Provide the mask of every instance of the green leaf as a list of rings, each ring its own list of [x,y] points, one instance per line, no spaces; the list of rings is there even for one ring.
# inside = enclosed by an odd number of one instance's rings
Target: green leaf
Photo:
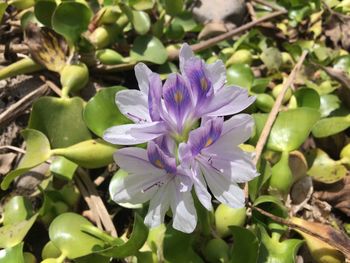
[[[246,89],[249,90],[252,86],[254,78],[253,72],[249,66],[245,64],[235,64],[227,68],[227,84],[230,85],[235,85]]]
[[[64,179],[69,181],[72,180],[76,170],[78,167],[79,166],[75,163],[61,156],[58,156],[54,158],[50,166],[50,171],[56,175]]]
[[[93,97],[89,101],[86,105],[83,114],[84,120],[89,129],[99,136],[102,137],[105,130],[113,126],[130,123],[132,122],[122,114],[120,112],[118,108],[115,103],[115,97],[116,93],[126,88],[119,86],[113,87],[102,89]],[[98,116],[98,118],[95,117]]]
[[[184,28],[185,32],[189,32],[194,31],[199,27],[195,20],[193,18],[192,13],[188,11],[184,11],[173,19],[173,23],[174,25],[176,24],[180,25]]]
[[[265,228],[258,224],[258,228],[260,233],[260,238],[262,242],[259,253],[258,260],[259,263],[267,262],[290,263],[294,263],[298,250],[303,243],[303,240],[293,239],[288,239],[280,242],[279,237],[279,233],[275,232],[272,233],[272,237],[270,237]]]
[[[341,132],[345,130],[349,127],[350,127],[350,115],[343,117],[331,117],[319,120],[314,126],[312,130],[312,134],[317,138],[320,138],[330,136]]]
[[[182,0],[165,0],[165,7],[166,13],[170,15],[171,16],[175,16],[181,13],[183,9],[184,5],[184,1]]]
[[[337,95],[331,94],[320,95],[320,103],[321,103],[320,107],[321,117],[327,117],[332,112],[340,107],[341,103],[341,102]]]
[[[143,223],[143,219],[136,213],[135,214],[134,222],[133,229],[133,230],[130,237],[127,242],[121,245],[115,246],[109,249],[105,250],[102,254],[109,257],[118,258],[124,258],[130,256],[135,255],[142,246],[143,246],[147,239],[148,235],[148,227]]]
[[[19,223],[32,217],[34,213],[33,208],[28,198],[27,198],[23,196],[14,196],[8,201],[4,207],[3,212],[3,225],[9,225]]]
[[[298,89],[294,94],[297,104],[298,107],[307,107],[317,109],[321,108],[320,107],[320,97],[317,92],[313,89],[309,88],[301,88],[303,89]]]
[[[28,127],[34,129],[39,130],[47,136],[50,142],[52,148],[60,148],[69,146],[85,140],[91,139],[91,135],[83,119],[84,102],[80,97],[68,98],[42,97],[35,101],[30,118]]]
[[[264,49],[260,56],[260,58],[266,66],[270,71],[274,70],[278,70],[282,64],[282,55],[278,48],[273,47],[269,47],[269,48]]]
[[[166,50],[162,43],[158,38],[150,36],[138,36],[135,40],[133,44],[133,46],[130,52],[130,57],[135,60],[138,61],[148,61],[157,64],[161,64],[165,63],[168,57],[167,51]]]
[[[166,231],[163,244],[163,248],[164,258],[169,262],[173,263],[180,262],[203,263],[203,260],[193,251],[192,244],[194,241],[195,236],[192,234],[186,234],[182,232],[176,230],[170,227],[168,227]]]
[[[271,150],[283,152],[284,151],[292,151],[298,149],[308,136],[311,130],[314,125],[318,120],[320,116],[319,112],[317,110],[310,108],[299,108],[281,112],[280,112],[273,126],[268,139],[267,144],[267,148],[271,149]],[[254,120],[258,114],[254,114]]]
[[[116,151],[118,149],[117,146],[110,144],[106,142],[101,139],[96,139],[94,140],[89,140],[81,142],[66,148],[58,148],[51,151],[52,155],[57,155],[62,156],[75,163],[82,167],[91,169],[103,167],[113,162],[113,155]]]
[[[0,5],[0,23],[1,21],[3,16],[8,6],[8,4],[4,2],[1,2]]]
[[[0,263],[26,263],[24,262],[23,249],[23,243],[21,243],[17,245],[16,246],[0,250]]]
[[[92,12],[89,7],[85,4],[79,2],[67,1],[61,3],[56,9],[52,17],[52,26],[54,30],[67,38],[70,42],[75,43],[80,37],[81,33],[85,32],[88,28],[89,23],[92,16]]]
[[[150,9],[154,6],[155,2],[155,0],[129,0],[129,5],[136,10],[142,11],[140,10],[146,10]]]
[[[230,226],[229,228],[233,235],[234,242],[232,250],[231,259],[230,263],[242,263],[240,262],[249,263],[256,263],[258,258],[259,247],[260,245],[258,240],[254,233],[249,230],[242,227],[236,226]]]
[[[140,35],[144,35],[150,30],[151,24],[150,18],[148,14],[146,12],[142,11],[132,11],[132,18],[130,19],[136,32]]]
[[[83,225],[88,226],[93,226],[92,223],[82,216],[74,213],[64,213],[55,218],[51,224],[49,228],[49,235],[50,239],[56,248],[57,247],[67,258],[72,259],[88,255],[101,250],[105,247],[105,243],[103,241],[83,232],[80,230]]]
[[[260,191],[264,185],[268,180],[271,176],[271,167],[270,163],[264,160],[262,160],[260,165],[259,170],[261,172],[260,176],[255,177],[253,180],[249,181],[248,186],[249,184],[249,196],[252,201],[254,201],[257,197]]]
[[[9,186],[12,181],[18,176],[24,173],[30,169],[42,163],[48,159],[51,155],[49,142],[45,135],[39,131],[31,129],[26,129],[21,132],[21,134],[26,142],[26,153],[20,162],[17,168],[6,175],[1,184],[1,189],[6,190]]]
[[[320,149],[316,149],[316,156],[313,162],[311,167],[307,173],[309,175],[315,180],[323,183],[330,184],[334,183],[340,180],[347,175],[347,171],[346,167],[330,158],[325,152]]]
[[[34,9],[35,17],[44,25],[48,27],[51,27],[51,23],[53,14],[57,6],[57,2],[54,0],[37,0],[35,4]]]
[[[14,224],[6,225],[0,228],[0,248],[7,248],[12,247],[20,243],[24,238],[36,220],[38,216],[38,214],[33,215],[30,219],[23,221]]]

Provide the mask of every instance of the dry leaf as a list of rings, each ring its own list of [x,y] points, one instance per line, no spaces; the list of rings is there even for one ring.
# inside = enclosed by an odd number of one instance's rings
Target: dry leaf
[[[30,50],[31,55],[35,61],[44,66],[51,71],[60,72],[66,64],[67,45],[63,37],[58,34],[51,29],[44,27],[40,27],[33,23],[29,23],[25,31],[25,40]]]
[[[350,47],[350,17],[344,16],[340,14],[333,12],[327,24],[326,25],[325,31],[325,35],[328,36],[333,43],[336,47],[340,45],[345,49],[349,49]]]

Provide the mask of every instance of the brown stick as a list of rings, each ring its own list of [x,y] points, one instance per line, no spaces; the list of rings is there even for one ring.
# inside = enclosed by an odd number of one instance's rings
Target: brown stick
[[[191,45],[192,50],[195,52],[201,51],[211,47],[222,41],[229,39],[236,35],[248,30],[253,27],[261,23],[276,17],[287,13],[287,10],[283,9],[272,13],[256,20],[250,22],[246,24],[234,29],[220,35],[193,45]],[[135,66],[136,62],[131,63],[115,65],[116,66],[101,66],[96,68],[97,71],[119,71],[131,69]],[[176,50],[168,53],[168,60],[173,60],[178,59],[179,54],[179,50]]]
[[[89,176],[83,169],[79,168],[78,169],[78,174],[80,178],[84,184],[90,196],[91,200],[95,205],[97,209],[97,212],[106,231],[110,233],[113,237],[117,237],[117,232],[112,221],[110,216],[100,196],[99,195],[95,186],[91,180]]]
[[[28,46],[25,44],[12,44],[9,46],[9,50],[10,50],[16,53],[24,53],[29,51]],[[0,45],[0,53],[4,53],[6,48],[6,46],[4,45]]]
[[[32,102],[37,98],[43,95],[47,92],[48,88],[48,84],[43,84],[43,85],[36,89],[31,92],[25,96],[15,103],[9,106],[5,111],[0,114],[0,127],[6,123],[14,119],[15,118],[22,112],[31,106]]]
[[[299,70],[306,57],[308,51],[304,51],[299,59],[298,63],[295,66],[284,83],[282,89],[277,98],[270,113],[263,129],[256,146],[255,151],[255,156],[253,162],[255,166],[257,165],[260,158],[268,137],[270,133],[272,127],[276,119],[279,112],[280,107],[282,104],[283,99],[288,88],[289,87],[293,84],[296,74]],[[248,199],[248,184],[246,184],[244,190],[246,199]]]
[[[350,254],[350,250],[346,247],[343,246],[339,243],[329,238],[325,235],[320,234],[312,231],[298,224],[296,224],[287,219],[282,218],[274,215],[260,208],[252,206],[251,208],[270,218],[276,222],[287,226],[290,228],[298,230],[303,232],[320,240],[335,248],[340,251],[348,258]]]

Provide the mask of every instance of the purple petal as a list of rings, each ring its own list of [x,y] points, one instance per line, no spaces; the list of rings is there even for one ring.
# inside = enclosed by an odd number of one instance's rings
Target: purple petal
[[[169,135],[165,135],[154,139],[154,142],[163,150],[166,155],[171,156],[175,156],[176,154],[176,150],[177,146],[175,141]]]
[[[236,87],[231,86],[227,87],[223,87],[214,95],[212,100],[206,109],[200,114],[205,114],[209,116],[223,116],[232,115],[237,113],[243,110],[249,106],[255,101],[255,97],[251,96],[249,97],[247,91],[243,89]]]
[[[170,197],[169,193],[171,190],[171,182],[167,182],[167,183],[160,187],[158,191],[156,193],[152,198],[149,205],[149,209],[146,216],[144,221],[147,226],[151,228],[156,227],[163,223],[164,221],[165,214],[169,208],[170,204],[170,200],[171,196]]]
[[[166,170],[167,172],[171,174],[175,173],[177,169],[176,166],[176,162],[175,158],[169,156],[164,153],[157,144],[152,141],[151,140],[148,144],[147,151],[148,158],[151,163],[157,168]]]
[[[131,120],[136,123],[151,122],[150,114],[149,113],[147,99],[147,95],[137,90],[121,90],[116,95],[116,103],[121,113]]]
[[[159,75],[154,73],[151,73],[149,77],[149,90],[148,99],[149,113],[153,121],[158,121],[162,118],[160,116],[160,112],[162,109],[161,105],[162,87],[162,83]]]
[[[243,143],[251,136],[253,129],[254,123],[253,119],[250,115],[246,114],[239,114],[232,117],[228,120],[224,122],[223,127],[222,133],[220,137],[216,142],[216,143],[211,145],[209,151],[219,153],[224,153],[229,152],[233,149],[238,145]]]
[[[136,78],[137,79],[140,91],[147,95],[148,95],[149,89],[149,78],[150,76],[153,72],[143,63],[139,63],[134,67]]]
[[[133,145],[143,143],[149,141],[158,137],[164,134],[167,130],[164,122],[152,122],[150,123],[132,124],[128,124],[116,126],[110,128],[106,130],[103,136],[103,139],[113,144],[124,145]]]
[[[173,228],[186,233],[191,233],[195,229],[197,222],[197,216],[196,211],[191,193],[191,191],[180,192],[178,189],[179,181],[182,179],[177,176],[174,181],[170,190],[170,195],[171,197],[170,204],[173,214]]]
[[[206,72],[206,68],[204,63],[201,59],[193,57],[186,61],[184,68],[185,72],[184,73],[186,77],[190,84],[192,92],[194,99],[194,103],[196,106],[196,108],[199,108],[208,102],[211,98],[214,93],[213,86],[211,81],[208,77],[208,73]]]
[[[224,86],[226,79],[226,69],[224,63],[220,60],[216,61],[216,62],[206,65],[206,68],[208,72],[208,75],[213,84],[214,91],[216,92],[221,88]]]
[[[192,105],[190,91],[186,83],[180,75],[176,74],[170,74],[163,87],[163,96],[166,108],[173,121],[177,124],[179,129],[182,130],[184,120],[192,110]]]
[[[206,165],[201,165],[201,169],[206,181],[209,188],[217,200],[233,208],[243,207],[245,202],[244,191],[235,183],[231,181],[231,178],[225,176],[210,166]]]
[[[220,137],[222,131],[223,123],[223,118],[218,117],[218,118],[211,119],[208,121],[202,126],[190,132],[189,137],[188,143],[190,146],[193,157],[194,156],[198,155],[201,151],[203,149],[210,146],[211,145]]]
[[[186,43],[184,43],[181,48],[179,54],[179,62],[180,70],[183,75],[184,71],[184,66],[186,61],[192,57],[194,57],[194,54],[190,46]]]
[[[109,189],[112,198],[115,202],[120,203],[129,202],[127,203],[138,204],[146,202],[153,196],[158,188],[153,186],[157,186],[163,179],[165,174],[164,171],[154,168],[152,164],[148,162],[146,150],[133,147],[118,150],[114,156],[115,161],[121,168],[129,173],[125,176],[118,175],[112,179]]]
[[[195,191],[198,198],[198,199],[201,203],[207,210],[212,211],[213,209],[211,200],[211,196],[207,189],[207,185],[203,177],[199,166],[197,162],[195,162],[191,170],[192,170],[192,178]]]

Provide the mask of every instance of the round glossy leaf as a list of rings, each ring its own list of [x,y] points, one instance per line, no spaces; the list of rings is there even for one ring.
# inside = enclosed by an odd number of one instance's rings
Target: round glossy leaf
[[[10,183],[18,176],[22,174],[32,168],[42,163],[48,159],[51,155],[49,142],[45,135],[39,131],[31,129],[25,129],[21,133],[26,142],[26,153],[20,162],[17,168],[6,175],[1,184],[1,189],[5,190],[9,187]]]
[[[326,117],[332,112],[340,107],[341,103],[340,98],[339,100],[338,96],[331,94],[320,95],[320,107],[321,117]]]
[[[140,35],[145,35],[149,30],[151,26],[150,18],[148,14],[146,12],[142,11],[132,11],[132,19],[131,21],[136,32]]]
[[[9,225],[18,223],[28,219],[33,215],[33,208],[30,202],[26,197],[22,196],[14,196],[8,201],[4,207],[3,216],[3,225]]]
[[[29,127],[40,131],[48,137],[52,148],[60,148],[69,146],[85,140],[91,139],[91,135],[83,119],[84,102],[80,97],[68,98],[41,97],[34,103],[29,122]]]
[[[23,243],[21,243],[13,247],[0,250],[0,263],[25,263],[23,253]]]
[[[257,238],[253,232],[243,227],[237,226],[230,226],[229,228],[233,235],[234,243],[232,250],[231,257],[231,262],[235,262],[256,263],[258,258],[259,242]]]
[[[332,159],[323,151],[319,149],[317,149],[316,153],[316,157],[310,169],[307,173],[315,180],[323,183],[330,184],[334,183],[340,180],[344,177],[345,177],[347,173],[347,169],[343,165],[338,163]]]
[[[138,10],[145,10],[150,9],[154,6],[155,2],[155,0],[129,0],[129,4],[133,9]]]
[[[34,12],[37,19],[44,25],[48,27],[51,27],[51,24],[52,16],[57,6],[57,4],[55,0],[37,0],[34,7]]]
[[[102,137],[105,130],[113,126],[130,123],[132,122],[122,114],[120,112],[118,108],[115,103],[115,96],[118,91],[125,89],[125,88],[121,86],[117,86],[113,87],[102,89],[92,98],[88,102],[85,107],[83,117],[85,122],[89,129],[99,136]]]
[[[175,23],[172,23],[167,30],[166,33],[167,38],[171,39],[172,40],[180,40],[185,36],[185,32],[184,28],[180,25]]]
[[[230,85],[235,85],[246,89],[249,90],[252,86],[254,78],[253,73],[249,66],[245,64],[234,64],[227,69],[227,84]]]
[[[165,7],[166,13],[170,15],[171,16],[175,16],[181,13],[183,9],[184,5],[184,1],[182,0],[165,0]]]
[[[130,52],[130,57],[135,60],[138,61],[147,61],[152,62],[156,64],[162,64],[167,61],[168,56],[167,52],[161,41],[158,38],[150,36],[140,36],[135,39],[133,46]]]
[[[342,132],[343,131],[350,127],[350,114],[349,116],[341,117],[331,117],[319,120],[314,126],[312,130],[312,133],[315,137],[320,138],[325,137]]]
[[[297,104],[298,107],[307,107],[317,109],[321,108],[320,107],[320,97],[317,92],[313,89],[309,88],[301,88],[303,89],[298,89],[294,94]]]
[[[177,16],[173,19],[173,24],[178,24],[182,26],[184,28],[185,32],[195,31],[196,29],[200,28],[194,19],[192,13],[188,11],[183,11],[182,13]],[[197,31],[199,31],[198,29]]]
[[[64,213],[55,218],[51,224],[49,228],[49,235],[50,239],[55,246],[65,255],[70,259],[72,259],[80,257],[94,253],[96,251],[102,250],[104,246],[104,242],[92,236],[81,231],[80,229],[82,225],[92,226],[92,223],[90,222],[82,216],[74,213]]]
[[[268,139],[267,143],[267,147],[272,150],[279,151],[292,151],[298,149],[303,142],[305,141],[315,123],[319,120],[320,116],[319,112],[317,110],[309,108],[296,108],[298,109],[287,110],[289,111],[280,112],[273,126]]]
[[[0,228],[0,248],[7,248],[12,247],[22,242],[22,241],[36,220],[38,215],[38,214],[33,215],[29,220],[25,220],[18,223],[7,225]]]
[[[52,26],[54,30],[67,38],[70,42],[76,42],[80,37],[81,33],[85,32],[88,28],[89,23],[92,16],[92,12],[89,7],[85,4],[79,2],[67,1],[61,3],[56,9],[52,17]]]
[[[269,70],[278,70],[282,64],[282,55],[278,48],[273,47],[269,47],[269,48],[263,50],[262,54],[261,54],[260,58]]]

